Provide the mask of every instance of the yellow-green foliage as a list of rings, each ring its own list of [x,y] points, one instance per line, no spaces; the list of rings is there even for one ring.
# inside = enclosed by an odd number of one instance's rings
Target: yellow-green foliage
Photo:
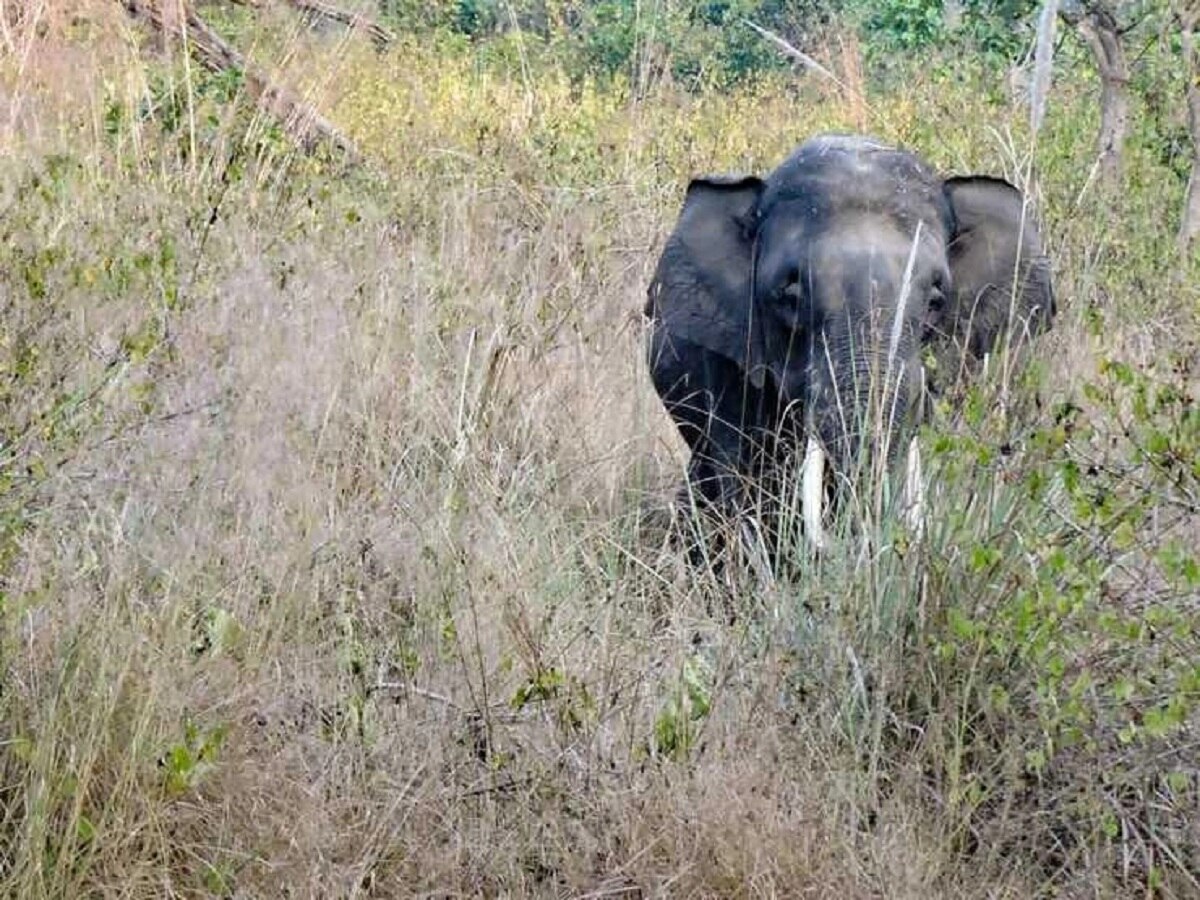
[[[770,166],[806,134],[821,130],[851,130],[854,126],[842,104],[812,104],[819,92],[801,90],[792,79],[774,79],[730,93],[695,95],[667,89],[650,98],[635,98],[621,79],[600,89],[591,79],[578,84],[558,69],[524,72],[481,63],[469,51],[443,48],[435,52],[414,44],[379,59],[365,50],[346,63],[347,78],[333,113],[369,154],[398,172],[437,174],[469,167],[492,178],[532,178],[564,186],[594,185],[599,179],[633,178],[639,186],[659,172],[688,173],[733,165],[755,171]]]
[[[1124,188],[1108,194],[1090,180],[1095,94],[1085,74],[1063,74],[1038,142],[1029,141],[1024,106],[952,59],[881,91],[832,61],[845,86],[780,74],[722,94],[571,80],[511,35],[490,47],[407,39],[380,56],[357,40],[309,39],[285,9],[219,20],[359,145],[363,165],[301,153],[239,86],[174,57],[136,51],[106,5],[69,24],[5,32],[20,54],[0,59],[0,94],[6,98],[0,178],[0,893],[6,896],[692,895],[877,896],[1191,895],[1200,871],[1195,833],[1198,555],[1197,270],[1172,249],[1182,183],[1143,128],[1131,142]],[[829,129],[864,130],[914,147],[945,171],[1002,174],[1029,188],[1044,218],[1062,314],[1024,369],[1005,369],[945,401],[924,437],[936,483],[924,542],[860,511],[839,524],[842,540],[818,562],[799,555],[774,578],[752,560],[693,566],[663,527],[684,454],[643,370],[641,308],[658,249],[692,175],[769,169],[801,138]]]

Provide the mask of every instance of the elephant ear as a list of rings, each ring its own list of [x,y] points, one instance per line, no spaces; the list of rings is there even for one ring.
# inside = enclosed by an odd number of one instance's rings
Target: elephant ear
[[[663,250],[648,295],[646,313],[671,335],[705,348],[740,365],[758,388],[762,386],[762,371],[756,367],[753,372],[749,361],[761,359],[759,329],[751,313],[751,275],[756,208],[764,183],[753,176],[716,176],[694,179],[689,185],[679,219]]]
[[[946,179],[943,190],[952,211],[953,226],[947,253],[952,284],[941,326],[959,353],[979,360],[1007,335],[1015,346],[1048,328],[1055,311],[1049,262],[1044,253],[1038,228],[1020,190],[1004,180],[979,176]]]

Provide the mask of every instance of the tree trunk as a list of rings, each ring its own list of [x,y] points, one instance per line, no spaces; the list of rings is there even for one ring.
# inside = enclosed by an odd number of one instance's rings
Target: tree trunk
[[[1200,61],[1196,57],[1195,34],[1200,15],[1195,12],[1186,15],[1181,12],[1179,16],[1183,62],[1186,82],[1186,100],[1188,112],[1188,123],[1192,146],[1192,166],[1178,236],[1180,247],[1186,253],[1200,237]]]
[[[964,5],[963,0],[943,0],[943,9],[942,14],[944,27],[949,33],[958,30],[962,25],[964,11],[963,7]]]
[[[1098,160],[1102,180],[1111,185],[1119,180],[1123,147],[1129,120],[1127,86],[1129,79],[1128,67],[1121,42],[1120,29],[1113,13],[1102,3],[1085,3],[1082,15],[1069,14],[1064,9],[1064,15],[1076,28],[1093,53],[1101,81],[1101,121],[1098,139]]]
[[[182,0],[160,0],[159,5],[162,27],[156,30],[154,35],[155,43],[155,49],[160,53],[166,55],[171,49],[172,36],[183,33],[183,25],[185,18],[181,6]]]

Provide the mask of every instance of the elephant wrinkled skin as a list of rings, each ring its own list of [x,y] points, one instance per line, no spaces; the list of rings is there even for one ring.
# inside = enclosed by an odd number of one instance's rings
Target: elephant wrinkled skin
[[[894,462],[902,433],[920,418],[925,391],[993,351],[1004,341],[1020,343],[1049,327],[1055,308],[1048,261],[1021,191],[1005,181],[983,176],[940,178],[914,154],[862,136],[822,135],[805,142],[765,179],[749,176],[704,177],[691,181],[676,225],[663,250],[648,294],[650,367],[655,388],[691,450],[688,478],[704,503],[731,512],[745,503],[747,483],[799,449],[843,473],[875,454]],[[805,513],[809,532],[819,530],[819,514]]]

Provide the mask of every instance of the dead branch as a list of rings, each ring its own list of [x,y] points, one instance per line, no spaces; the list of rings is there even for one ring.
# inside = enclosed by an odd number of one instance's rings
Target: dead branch
[[[799,63],[811,72],[833,82],[843,93],[853,106],[861,127],[865,127],[864,120],[868,106],[862,93],[855,87],[848,84],[811,56],[800,50],[778,35],[747,19],[742,19],[743,23],[773,45],[786,56]]]
[[[359,12],[352,12],[319,0],[283,0],[289,5],[311,18],[345,25],[352,30],[363,30],[368,34],[378,50],[382,50],[395,40],[395,35],[380,25],[373,19]],[[261,8],[266,0],[232,0],[237,4],[257,8]]]
[[[332,124],[289,90],[275,83],[214,31],[185,0],[166,0],[165,5],[176,8],[164,13],[164,5],[150,0],[122,0],[124,7],[134,18],[148,22],[165,39],[176,40],[195,50],[201,63],[214,72],[238,71],[242,73],[246,90],[259,107],[277,119],[285,130],[309,153],[319,144],[326,143],[345,153],[352,161],[359,161],[361,157],[353,143]],[[182,6],[182,15],[176,14]]]
[[[841,82],[833,73],[823,66],[812,57],[798,49],[776,34],[748,20],[742,20],[745,24],[771,43],[787,56],[800,63],[806,68],[832,81],[840,87],[844,87]]]
[[[362,30],[370,37],[377,49],[382,50],[395,40],[395,36],[372,19],[359,13],[345,10],[319,0],[286,0],[290,5],[305,14],[321,20],[339,23],[348,27],[352,30]]]

